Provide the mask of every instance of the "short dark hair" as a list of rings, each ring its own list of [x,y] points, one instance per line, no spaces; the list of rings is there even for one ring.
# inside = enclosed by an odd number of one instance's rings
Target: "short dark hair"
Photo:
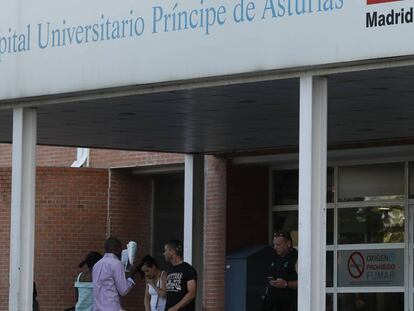
[[[81,268],[86,264],[91,271],[96,262],[98,262],[102,257],[103,256],[99,253],[95,251],[90,251],[92,252],[88,253],[84,260],[79,264],[79,268]]]
[[[107,253],[111,253],[120,249],[122,249],[122,244],[120,240],[118,238],[114,237],[109,237],[105,242],[104,248],[105,246],[105,252]]]
[[[278,230],[278,231],[274,233],[274,237],[276,238],[278,237],[282,237],[291,242],[292,242],[292,238],[289,232],[285,230]]]
[[[175,250],[176,255],[182,258],[183,256],[183,245],[181,241],[177,240],[171,240],[166,243],[166,245],[170,248]]]

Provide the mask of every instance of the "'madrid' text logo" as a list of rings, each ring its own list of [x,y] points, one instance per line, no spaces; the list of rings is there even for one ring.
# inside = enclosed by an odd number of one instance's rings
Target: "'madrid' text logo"
[[[387,26],[396,25],[400,24],[413,23],[414,21],[413,16],[414,10],[413,6],[409,8],[402,8],[397,10],[393,9],[389,11],[384,13],[376,11],[368,12],[366,14],[366,27],[371,28]],[[375,4],[396,2],[401,0],[367,0],[367,5],[371,5]]]

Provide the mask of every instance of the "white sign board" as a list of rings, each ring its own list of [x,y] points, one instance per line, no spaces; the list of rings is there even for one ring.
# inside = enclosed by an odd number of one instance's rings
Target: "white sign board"
[[[75,0],[67,1],[45,0],[3,1],[0,13],[0,100],[30,96],[43,95],[197,78],[308,66],[314,66],[353,61],[414,54],[413,0],[392,1],[388,0],[161,0],[142,1],[134,0]]]
[[[404,286],[404,249],[389,249],[387,250],[372,250],[350,251],[339,251],[338,256],[338,287],[360,287],[391,286]]]

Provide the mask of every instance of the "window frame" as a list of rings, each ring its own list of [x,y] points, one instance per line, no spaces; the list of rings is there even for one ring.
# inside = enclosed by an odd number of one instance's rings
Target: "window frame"
[[[408,310],[408,305],[412,311],[414,296],[414,278],[413,273],[409,274],[412,276],[410,283],[407,276],[408,273],[404,273],[404,286],[358,287],[338,287],[338,251],[347,250],[388,249],[404,249],[404,270],[409,272],[408,255],[409,249],[411,249],[414,257],[414,242],[410,248],[408,243],[414,239],[409,237],[408,227],[409,219],[409,210],[410,202],[414,206],[414,196],[411,200],[409,197],[410,183],[409,176],[410,162],[414,171],[414,163],[407,160],[390,160],[386,161],[382,160],[376,161],[369,160],[353,161],[346,161],[342,163],[328,163],[327,167],[332,167],[334,172],[333,181],[334,196],[332,203],[327,203],[326,208],[334,210],[334,231],[333,244],[326,245],[326,251],[333,251],[333,287],[326,287],[326,294],[333,294],[334,311],[338,310],[338,294],[347,293],[394,293],[399,292],[404,294],[404,310]],[[390,206],[393,205],[399,205],[403,206],[404,212],[404,242],[400,243],[378,243],[356,244],[338,244],[338,214],[339,209],[348,208],[367,207]],[[384,200],[362,201],[338,202],[338,175],[339,167],[346,166],[363,165],[386,164],[389,163],[404,163],[404,199],[400,200]],[[298,205],[273,205],[274,193],[273,172],[277,170],[287,170],[298,169],[298,167],[293,165],[287,165],[283,166],[269,166],[269,243],[272,244],[273,222],[273,214],[282,211],[298,211]],[[414,270],[410,264],[410,272]]]

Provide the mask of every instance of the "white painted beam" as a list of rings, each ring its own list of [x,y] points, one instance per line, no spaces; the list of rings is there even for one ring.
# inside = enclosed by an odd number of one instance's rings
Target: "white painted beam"
[[[192,254],[193,232],[193,188],[194,166],[194,155],[185,155],[184,183],[184,242],[184,260],[190,264],[192,264]]]
[[[204,218],[204,155],[185,155],[185,162],[184,209],[184,260],[189,263],[197,265],[197,261],[202,258],[202,254],[198,254],[198,252],[202,252],[202,246]],[[194,256],[197,257],[195,261]]]
[[[198,273],[198,279],[203,280],[204,260],[204,208],[205,168],[205,160],[204,155],[185,155],[185,177],[184,200],[184,260],[194,266]],[[196,310],[202,310],[203,282],[198,282],[197,287],[197,297]]]
[[[35,108],[16,108],[13,112],[13,136],[12,159],[12,191],[11,208],[10,263],[9,280],[10,284],[9,291],[9,311],[27,311],[32,310],[33,290],[34,244],[35,224],[35,202],[36,150],[37,128],[37,114]]]
[[[325,309],[326,241],[326,175],[327,169],[326,165],[327,151],[327,80],[321,77],[307,76],[300,79],[300,124],[299,159],[299,259],[298,270],[299,274],[298,285],[298,311],[319,311]]]

